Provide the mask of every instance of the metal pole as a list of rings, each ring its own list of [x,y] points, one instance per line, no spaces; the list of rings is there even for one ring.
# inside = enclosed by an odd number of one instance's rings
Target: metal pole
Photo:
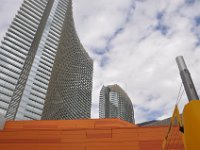
[[[189,101],[194,100],[199,100],[199,98],[194,85],[189,71],[184,60],[183,56],[179,56],[175,58],[177,59],[176,60],[180,73],[180,74],[184,87]]]

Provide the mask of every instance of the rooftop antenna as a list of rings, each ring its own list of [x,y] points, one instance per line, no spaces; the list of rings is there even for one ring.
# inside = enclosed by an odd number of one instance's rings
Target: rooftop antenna
[[[179,56],[175,58],[177,59],[176,60],[180,73],[180,74],[184,87],[189,101],[194,100],[199,100],[199,98],[194,85],[189,71],[184,60],[183,56]]]

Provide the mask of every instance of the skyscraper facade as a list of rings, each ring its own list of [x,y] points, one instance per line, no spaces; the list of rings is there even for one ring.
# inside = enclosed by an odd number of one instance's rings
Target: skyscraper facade
[[[66,16],[62,32],[61,38],[56,57],[54,66],[52,72],[46,99],[45,104],[44,110],[42,115],[42,119],[48,119],[52,120],[57,119],[73,119],[90,118],[91,106],[92,77],[93,67],[93,61],[86,52],[80,42],[77,35],[74,27],[74,23],[72,15],[72,6],[68,5]]]
[[[99,112],[100,118],[119,118],[123,120],[127,121],[131,123],[134,123],[134,112],[132,103],[130,99],[126,93],[119,85],[115,84],[116,85],[103,86],[100,92],[100,97]]]
[[[64,23],[66,23],[66,16],[68,9],[72,4],[71,0],[24,0],[19,10],[11,24],[4,38],[0,47],[0,113],[4,115],[7,119],[26,120],[41,119],[41,117],[45,101],[50,78],[55,59],[57,56],[58,47],[60,43],[61,37],[63,30]]]

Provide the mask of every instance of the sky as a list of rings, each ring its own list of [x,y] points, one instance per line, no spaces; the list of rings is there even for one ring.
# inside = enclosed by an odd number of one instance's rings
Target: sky
[[[98,118],[99,93],[103,85],[118,84],[126,91],[133,103],[136,123],[157,119],[159,120],[171,116],[176,102],[181,85],[181,81],[178,68],[175,61],[175,57],[180,55],[184,56],[186,62],[192,76],[198,94],[200,94],[200,80],[198,74],[200,74],[200,0],[73,0],[73,6],[75,26],[81,42],[94,61],[93,85],[92,104],[92,118]],[[23,0],[1,0],[0,11],[0,39],[2,40],[11,22]],[[188,101],[184,91],[178,105],[181,111]]]

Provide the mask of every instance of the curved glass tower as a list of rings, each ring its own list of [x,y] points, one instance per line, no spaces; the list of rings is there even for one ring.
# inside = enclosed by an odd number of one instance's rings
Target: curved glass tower
[[[103,86],[100,92],[100,97],[99,112],[100,118],[119,118],[123,120],[127,121],[131,123],[134,123],[134,112],[132,103],[130,99],[123,89],[118,85],[116,83],[115,85]]]
[[[93,66],[93,62],[91,58],[90,58],[81,44],[79,40],[75,30],[72,12],[72,6],[70,3],[68,6],[61,37],[60,45],[59,45],[50,81],[46,99],[45,104],[44,110],[42,115],[42,119],[71,119],[90,118],[91,102],[92,78]]]
[[[0,47],[0,113],[4,115],[7,119],[24,120],[41,119],[42,114],[47,92],[49,86],[49,82],[52,70],[57,53],[62,38],[65,38],[67,42],[68,38],[63,35],[69,36],[61,32],[63,32],[67,22],[66,20],[72,5],[72,0],[24,0],[18,12],[10,26],[4,38]],[[74,42],[70,42],[72,48],[75,44],[77,40],[75,38]],[[69,66],[74,66],[74,64],[70,61]],[[87,101],[91,101],[90,96]],[[67,87],[72,85],[66,84]],[[89,64],[92,62],[90,58]],[[91,94],[91,91],[87,92]]]

